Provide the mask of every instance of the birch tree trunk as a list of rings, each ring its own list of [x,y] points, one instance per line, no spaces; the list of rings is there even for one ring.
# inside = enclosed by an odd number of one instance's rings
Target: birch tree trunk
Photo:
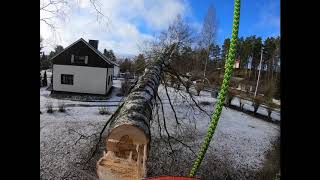
[[[146,162],[149,150],[150,134],[150,121],[152,117],[152,112],[155,99],[162,75],[162,71],[164,63],[169,61],[170,58],[174,49],[172,46],[168,51],[164,53],[150,66],[146,69],[144,73],[139,79],[135,87],[134,87],[121,108],[118,113],[111,122],[107,133],[106,144],[107,153],[97,162],[97,173],[100,180],[113,179],[127,180],[142,179],[146,174]]]

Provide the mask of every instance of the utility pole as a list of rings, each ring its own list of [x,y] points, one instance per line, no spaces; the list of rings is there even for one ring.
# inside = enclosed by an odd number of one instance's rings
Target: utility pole
[[[258,86],[260,77],[260,73],[262,68],[261,66],[263,54],[263,46],[261,49],[261,57],[259,65],[260,68],[259,69],[258,77],[255,91],[254,96],[255,97],[256,97]]]

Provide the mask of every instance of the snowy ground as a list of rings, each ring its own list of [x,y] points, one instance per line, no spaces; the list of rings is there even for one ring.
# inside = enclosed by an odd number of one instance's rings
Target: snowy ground
[[[99,106],[106,106],[110,112],[114,112],[122,100],[122,97],[117,97],[116,95],[120,87],[120,80],[114,80],[115,89],[108,101],[87,102],[64,100],[66,107],[66,113],[61,113],[56,110],[53,114],[49,114],[45,111],[46,103],[51,102],[56,108],[61,100],[54,99],[49,96],[50,92],[43,88],[40,89],[40,110],[43,112],[40,115],[40,173],[41,179],[94,179],[96,176],[94,170],[94,163],[91,169],[85,169],[79,165],[93,146],[93,142],[110,115],[99,115]],[[212,167],[218,164],[216,159],[220,159],[224,163],[228,163],[230,167],[223,166],[229,171],[240,172],[233,175],[239,179],[251,179],[245,175],[245,172],[258,170],[263,164],[265,152],[270,148],[271,143],[279,134],[280,126],[275,124],[263,121],[253,117],[229,108],[224,108],[214,136],[203,164]],[[165,115],[169,132],[174,135],[179,131],[183,137],[189,134],[195,139],[185,142],[191,146],[196,153],[205,136],[210,120],[209,116],[190,105],[191,102],[187,94],[170,88],[168,90],[182,128],[178,128],[175,123],[174,114],[170,107],[164,88],[160,86],[158,91],[163,103]],[[158,123],[155,116],[151,126],[152,135],[154,138],[151,142],[151,152],[148,163],[150,170],[147,174],[156,175],[187,175],[195,158],[187,149],[181,153],[189,158],[179,160],[170,164],[181,167],[185,166],[184,170],[175,171],[173,166],[171,172],[164,169],[169,166],[164,163],[160,164],[157,157],[169,156],[165,154],[156,154],[161,152],[160,145],[156,144],[156,140],[159,135]],[[211,114],[213,110],[213,106],[216,100],[210,96],[210,92],[201,92],[201,96],[195,98],[198,102],[205,101],[212,103],[206,106],[201,107]],[[161,109],[159,107],[160,124],[163,123]],[[276,113],[272,113],[275,119],[281,119]],[[209,158],[215,156],[215,161],[213,165]],[[210,174],[212,172],[204,172],[200,170],[199,176],[204,173]],[[160,134],[165,135],[163,128]],[[237,103],[236,100],[232,103]]]
[[[204,160],[203,164],[209,164],[210,167],[217,166],[219,160],[224,164],[224,168],[215,167],[217,171],[230,171],[226,173],[231,175],[236,179],[250,179],[251,172],[258,171],[263,165],[265,152],[270,148],[272,142],[279,136],[280,128],[278,125],[261,120],[241,112],[228,108],[224,107],[214,136],[206,155],[207,159]],[[193,147],[195,152],[198,152],[200,146],[205,137],[210,122],[210,118],[196,108],[189,105],[188,98],[183,98],[170,88],[168,89],[171,99],[176,110],[178,118],[184,128],[176,128],[173,111],[169,105],[164,88],[160,86],[158,91],[160,96],[165,104],[164,109],[166,119],[168,119],[167,127],[172,134],[180,135],[184,133],[180,139],[185,139],[188,145]],[[187,158],[181,157],[177,159],[169,164],[163,163],[159,161],[161,155],[156,153],[158,158],[152,160],[158,161],[157,163],[148,163],[156,166],[160,169],[169,166],[180,166],[183,164],[188,164],[186,172],[180,169],[176,169],[172,171],[168,170],[166,173],[171,175],[184,175],[188,174],[195,159],[192,153],[184,153]],[[201,92],[201,96],[195,100],[199,102],[211,102],[211,104],[203,107],[208,113],[212,113],[216,99],[211,97],[209,92]],[[152,131],[154,136],[159,136],[159,131],[158,124],[155,120]],[[279,114],[273,112],[273,118],[280,119]],[[200,174],[209,172],[200,172],[199,176],[209,178],[206,176]],[[151,175],[160,175],[157,171]],[[165,131],[162,128],[162,134],[166,135]],[[214,171],[212,167],[206,170]],[[214,162],[210,161],[215,155]],[[234,99],[233,104],[238,102]],[[161,110],[159,115],[162,117]],[[177,172],[182,171],[181,174]]]
[[[40,114],[40,175],[41,179],[61,179],[65,178],[72,179],[90,179],[91,176],[95,176],[94,172],[90,173],[90,171],[86,172],[82,171],[81,168],[77,168],[79,163],[86,159],[85,154],[89,154],[91,148],[95,145],[91,142],[95,142],[97,135],[101,130],[104,124],[111,115],[99,115],[99,107],[104,106],[112,113],[116,110],[123,98],[115,95],[120,91],[120,81],[115,80],[113,91],[108,101],[86,102],[67,100],[54,99],[50,97],[50,91],[46,91],[46,87],[40,89],[40,110],[43,114]],[[66,105],[66,112],[64,113],[58,112],[57,108],[59,103],[63,102]],[[54,108],[54,113],[50,114],[46,112],[46,104],[52,103]]]

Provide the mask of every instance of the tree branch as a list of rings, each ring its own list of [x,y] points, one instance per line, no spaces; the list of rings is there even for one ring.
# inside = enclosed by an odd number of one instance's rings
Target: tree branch
[[[181,78],[179,74],[173,70],[170,66],[166,65],[165,66],[169,69],[165,71],[175,76],[182,84],[186,89],[186,91],[189,95],[192,100],[197,107],[198,108],[208,116],[210,117],[210,114],[209,114],[199,106],[199,104],[194,100],[193,96],[187,87],[185,83]]]
[[[171,100],[167,90],[166,82],[164,77],[163,76],[164,85],[167,97],[169,101],[169,103],[173,112],[174,112],[174,115],[177,125],[180,125],[180,122],[179,124],[178,119],[176,113],[176,112],[171,102]]]
[[[171,144],[170,141],[171,136],[170,135],[167,128],[166,123],[165,115],[162,101],[159,95],[158,94],[157,92],[157,96],[161,104],[162,115],[163,117],[164,128],[167,134],[168,142],[169,145],[172,152],[173,152],[173,149]]]

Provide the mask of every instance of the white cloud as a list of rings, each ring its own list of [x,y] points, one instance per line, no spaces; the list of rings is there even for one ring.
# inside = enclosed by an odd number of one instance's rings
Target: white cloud
[[[144,29],[148,29],[148,32],[153,33],[167,28],[169,24],[173,21],[178,14],[184,15],[188,14],[190,8],[188,4],[182,0],[118,0],[96,1],[104,14],[105,14],[107,18],[99,18],[99,23],[97,20],[97,14],[89,0],[73,0],[75,1],[70,1],[72,5],[66,11],[69,15],[64,19],[56,19],[55,24],[59,27],[54,34],[44,22],[41,22],[40,30],[41,34],[44,39],[45,49],[47,52],[51,50],[55,44],[60,44],[65,47],[67,46],[81,37],[86,40],[91,39],[95,39],[99,40],[99,50],[103,50],[104,48],[113,49],[116,54],[135,54],[139,53],[139,44],[143,43],[143,41],[153,39],[152,34],[143,33],[139,24],[144,24]],[[45,17],[46,13],[41,13],[41,17]]]
[[[149,26],[158,29],[162,29],[167,27],[167,25],[171,23],[175,17],[179,14],[183,15],[189,11],[189,6],[188,8],[187,2],[168,0],[164,0],[160,1],[156,0],[151,0],[153,1],[148,1],[146,9],[144,13],[143,14],[146,21]]]

